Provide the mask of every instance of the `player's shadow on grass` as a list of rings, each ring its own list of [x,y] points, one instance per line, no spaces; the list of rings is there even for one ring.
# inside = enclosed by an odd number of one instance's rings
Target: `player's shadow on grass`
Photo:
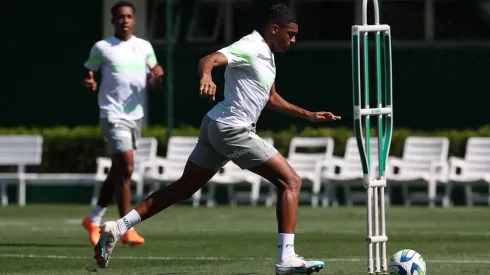
[[[85,244],[52,244],[32,243],[0,243],[0,247],[89,247]]]

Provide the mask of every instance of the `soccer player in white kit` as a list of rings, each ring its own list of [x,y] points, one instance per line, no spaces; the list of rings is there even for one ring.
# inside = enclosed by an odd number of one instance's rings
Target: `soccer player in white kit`
[[[261,111],[266,107],[282,113],[318,122],[337,120],[341,118],[329,112],[311,112],[289,103],[282,98],[275,90],[275,77],[276,73],[274,52],[284,52],[295,42],[298,29],[294,12],[285,5],[278,4],[270,7],[262,25],[256,30],[229,46],[200,59],[200,96],[213,101],[215,97],[216,86],[211,79],[211,72],[214,67],[226,65],[224,94],[226,98],[209,111],[202,121],[199,140],[187,163],[181,178],[175,182],[155,192],[124,217],[116,221],[107,222],[101,225],[101,237],[95,249],[95,258],[99,266],[106,267],[114,247],[122,234],[134,226],[176,203],[189,198],[212,178],[218,170],[231,160],[243,169],[247,169],[267,179],[277,187],[278,193],[277,209],[278,235],[278,251],[275,266],[275,273],[279,275],[288,274],[309,274],[324,268],[324,261],[307,261],[295,253],[294,240],[301,179],[280,153],[272,146],[256,135],[255,126]]]
[[[98,95],[98,101],[100,108],[100,123],[101,131],[107,143],[112,162],[112,166],[106,179],[101,188],[97,204],[88,216],[83,220],[82,224],[89,234],[89,241],[94,245],[98,242],[101,220],[111,199],[115,195],[120,217],[126,215],[131,209],[131,194],[130,187],[134,161],[133,152],[137,147],[141,129],[141,120],[144,115],[144,111],[141,104],[140,95],[146,88],[148,81],[151,85],[160,83],[163,75],[163,70],[157,62],[153,48],[149,42],[133,35],[133,28],[135,24],[135,7],[131,2],[120,1],[113,6],[111,10],[115,34],[94,44],[90,52],[89,58],[85,64],[87,71],[83,84],[91,91],[96,91],[97,85],[94,76],[94,72],[101,71],[102,77]],[[121,238],[123,243],[134,245],[143,244],[145,240],[133,229],[124,234]]]

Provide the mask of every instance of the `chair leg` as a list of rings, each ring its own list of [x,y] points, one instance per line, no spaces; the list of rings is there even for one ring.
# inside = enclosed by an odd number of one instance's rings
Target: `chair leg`
[[[323,185],[323,191],[321,197],[321,203],[322,207],[329,207],[330,201],[330,193],[332,192],[330,187],[330,183],[331,184],[329,180],[325,180],[322,185]]]
[[[236,194],[235,192],[234,185],[232,184],[227,184],[227,191],[231,207],[232,206],[236,206],[237,204]]]
[[[95,181],[94,184],[93,192],[91,200],[91,206],[94,207],[96,206],[98,200],[100,189],[101,183],[99,181]]]
[[[391,207],[391,198],[392,190],[391,185],[387,184],[385,188],[385,206],[389,207],[390,205]]]
[[[7,184],[4,182],[0,182],[0,190],[1,202],[2,206],[7,206],[8,204]]]
[[[404,201],[404,205],[407,207],[411,205],[411,199],[407,183],[403,183],[401,184],[403,197]]]
[[[471,184],[467,183],[465,185],[465,193],[467,205],[468,207],[472,207],[473,205],[473,193]]]
[[[312,191],[311,204],[312,207],[317,207],[319,203],[320,192],[321,186],[321,182],[319,177],[316,177],[313,181]]]
[[[215,206],[216,202],[215,203],[215,198],[216,184],[214,183],[209,183],[208,188],[207,199],[207,207],[211,207]]]
[[[452,205],[451,198],[452,184],[449,180],[445,185],[445,192],[442,205],[443,205],[444,208],[450,207]]]
[[[202,194],[202,189],[200,189],[194,193],[192,197],[192,201],[193,203],[192,202],[193,207],[198,207],[200,206],[200,202]]]
[[[344,183],[343,186],[344,192],[344,196],[346,201],[346,205],[349,207],[353,206],[353,202],[352,195],[351,191],[350,186],[348,183]]]
[[[144,179],[142,178],[138,178],[136,181],[136,201],[138,202],[142,200],[143,199],[144,183]]]
[[[490,206],[490,183],[489,185],[488,198],[487,197],[488,202],[488,206]]]
[[[338,207],[339,205],[337,194],[336,192],[337,188],[337,183],[335,182],[329,182],[329,199],[331,202],[332,207]]]
[[[435,207],[436,201],[436,197],[437,181],[431,179],[428,184],[428,192],[429,206],[431,207]]]
[[[21,206],[25,206],[26,202],[26,182],[24,178],[22,177],[19,178],[18,196],[18,204]]]
[[[269,183],[269,190],[268,195],[266,199],[266,206],[269,207],[270,207],[275,204],[275,201],[277,196],[276,187],[271,183]]]
[[[252,183],[251,196],[251,204],[252,206],[256,206],[258,203],[260,195],[260,192],[261,180],[259,179]]]
[[[152,180],[152,182],[150,186],[151,186],[151,188],[148,192],[147,196],[151,195],[153,193],[161,188],[161,182],[157,180]]]

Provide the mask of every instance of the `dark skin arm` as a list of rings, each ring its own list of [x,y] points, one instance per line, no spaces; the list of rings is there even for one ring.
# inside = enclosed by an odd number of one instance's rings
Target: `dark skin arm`
[[[88,89],[91,92],[95,91],[97,88],[97,83],[94,78],[94,72],[90,70],[86,69],[86,71],[83,79],[83,83],[84,87]]]
[[[199,72],[201,80],[200,81],[200,97],[207,99],[210,101],[214,101],[216,92],[216,86],[212,80],[211,73],[214,67],[218,67],[227,65],[228,61],[224,54],[219,52],[215,52],[200,59],[199,64]]]
[[[271,88],[270,96],[267,107],[273,110],[284,114],[298,117],[310,120],[311,121],[323,121],[338,120],[342,117],[333,115],[331,112],[311,112],[289,103],[285,100],[275,91],[275,82]],[[215,101],[216,87],[212,80],[211,73],[214,67],[224,66],[228,64],[227,58],[221,53],[215,52],[200,59],[199,64],[199,73],[201,78],[200,85],[200,97],[209,99],[209,101]]]
[[[152,86],[156,86],[161,84],[162,82],[162,78],[164,75],[164,71],[160,64],[156,64],[153,68],[148,68],[150,69],[150,73],[148,75],[148,83]]]
[[[317,122],[338,120],[342,117],[334,115],[330,112],[321,111],[319,112],[312,112],[292,104],[283,99],[275,90],[275,83],[273,83],[270,92],[270,97],[268,102],[266,106],[270,109],[283,114],[297,117],[310,120],[310,121]]]

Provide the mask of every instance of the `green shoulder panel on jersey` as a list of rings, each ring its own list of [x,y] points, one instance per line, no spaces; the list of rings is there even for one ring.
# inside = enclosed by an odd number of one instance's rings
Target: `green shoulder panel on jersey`
[[[90,54],[87,63],[90,65],[95,65],[97,66],[101,64],[103,59],[103,56],[100,54]]]
[[[253,60],[253,59],[248,53],[241,49],[237,47],[233,46],[229,46],[225,48],[229,51],[227,52],[229,52],[234,55],[237,56],[245,61],[249,64],[252,64]]]

